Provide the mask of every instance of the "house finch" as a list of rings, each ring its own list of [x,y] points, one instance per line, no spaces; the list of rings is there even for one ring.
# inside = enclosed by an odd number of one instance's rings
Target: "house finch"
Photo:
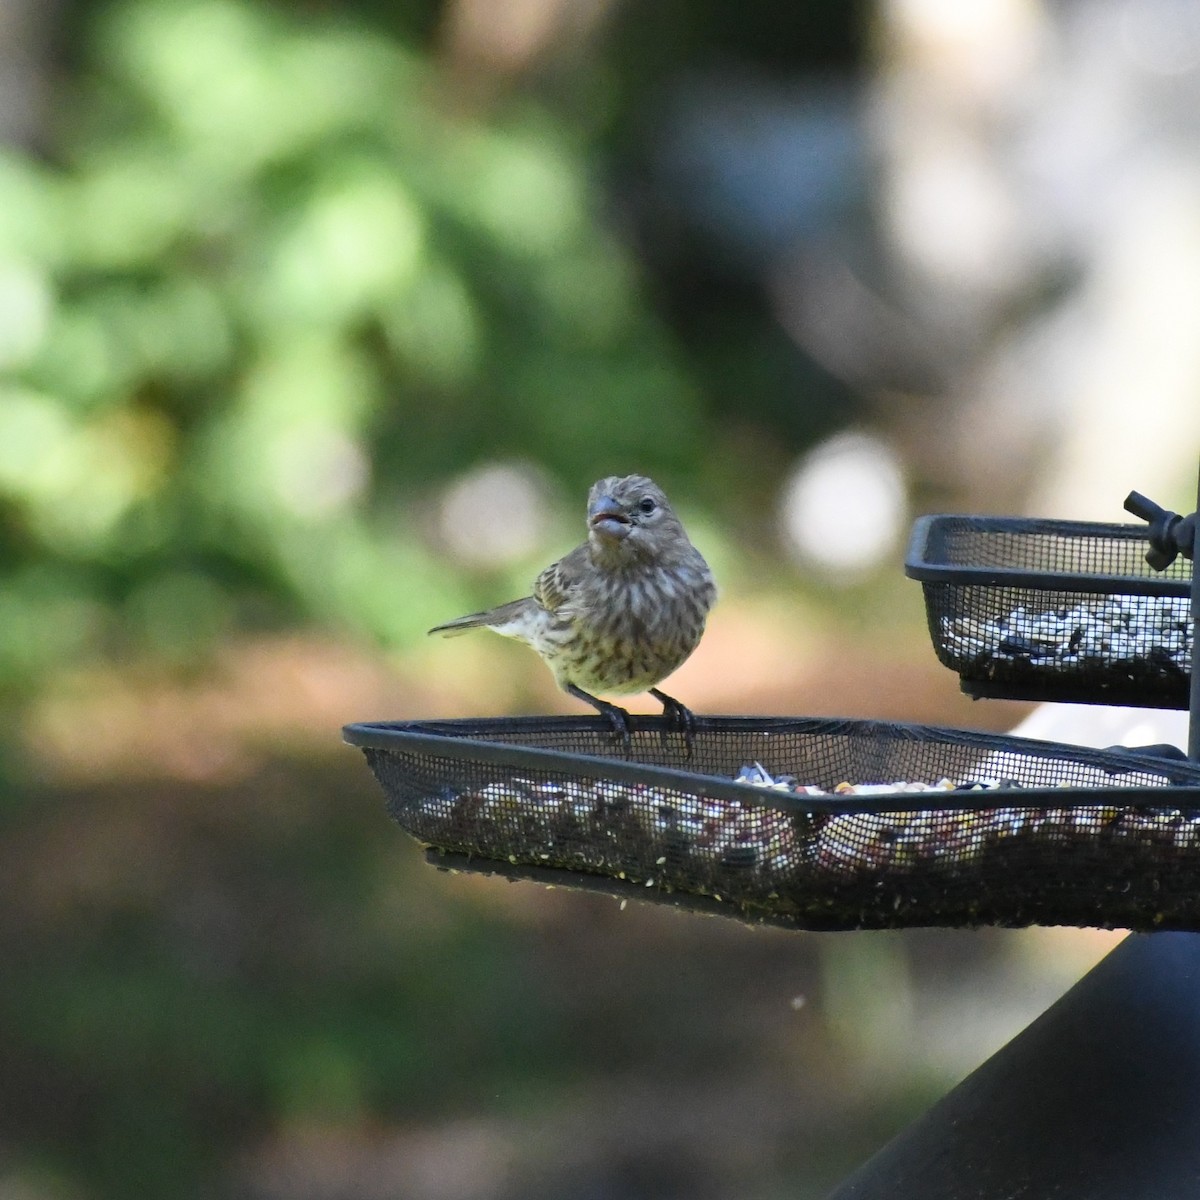
[[[648,691],[661,702],[666,713],[690,736],[694,718],[686,707],[654,686],[682,664],[698,644],[717,591],[708,564],[692,544],[661,489],[646,476],[605,477],[591,487],[587,504],[588,540],[540,573],[529,596],[437,626],[428,632],[453,635],[481,626],[529,644],[548,665],[561,689],[595,707],[629,743],[629,713],[599,698],[593,693],[628,694]]]

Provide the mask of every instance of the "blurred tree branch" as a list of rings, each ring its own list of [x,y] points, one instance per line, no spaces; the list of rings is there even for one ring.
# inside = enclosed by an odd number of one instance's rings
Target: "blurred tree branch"
[[[61,13],[60,0],[0,0],[0,145],[34,148],[45,144],[48,98],[52,87],[51,34]]]

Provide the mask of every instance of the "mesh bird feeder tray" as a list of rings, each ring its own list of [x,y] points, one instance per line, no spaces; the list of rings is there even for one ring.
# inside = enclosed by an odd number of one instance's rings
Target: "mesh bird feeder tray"
[[[1193,629],[1189,610],[1192,564],[1180,557],[1159,572],[1144,559],[1150,546],[1146,526],[936,514],[916,520],[905,562],[906,575],[922,582],[930,632],[939,661],[959,674],[962,690],[971,696],[1188,709]]]
[[[869,721],[773,718],[699,718],[691,747],[663,718],[638,716],[628,751],[603,721],[590,717],[363,724],[345,727],[345,740],[362,748],[386,794],[390,813],[438,865],[579,887],[796,928],[827,929],[1054,924],[1140,929],[1200,929],[1200,765],[1186,760],[1083,748],[982,733]]]

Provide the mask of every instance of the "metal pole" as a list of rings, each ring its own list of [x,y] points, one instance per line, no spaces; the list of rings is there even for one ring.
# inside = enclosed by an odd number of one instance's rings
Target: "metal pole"
[[[1200,481],[1197,483],[1197,514],[1194,520],[1195,525],[1193,543],[1191,595],[1192,648],[1189,714],[1188,758],[1200,762]]]
[[[827,1200],[1042,1200],[1195,1200],[1200,1190],[1200,934],[1156,933],[1131,936],[1042,1016],[855,1172]]]

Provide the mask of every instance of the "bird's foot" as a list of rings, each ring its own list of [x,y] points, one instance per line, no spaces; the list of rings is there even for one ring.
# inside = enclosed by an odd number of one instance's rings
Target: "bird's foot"
[[[609,723],[614,736],[621,738],[626,758],[631,757],[631,716],[625,709],[596,697],[572,684],[568,684],[565,689],[570,694],[595,708]]]
[[[692,711],[681,702],[656,688],[650,688],[649,693],[663,705],[663,713],[669,724],[677,728],[683,735],[688,757],[692,757],[696,727],[696,718]]]

